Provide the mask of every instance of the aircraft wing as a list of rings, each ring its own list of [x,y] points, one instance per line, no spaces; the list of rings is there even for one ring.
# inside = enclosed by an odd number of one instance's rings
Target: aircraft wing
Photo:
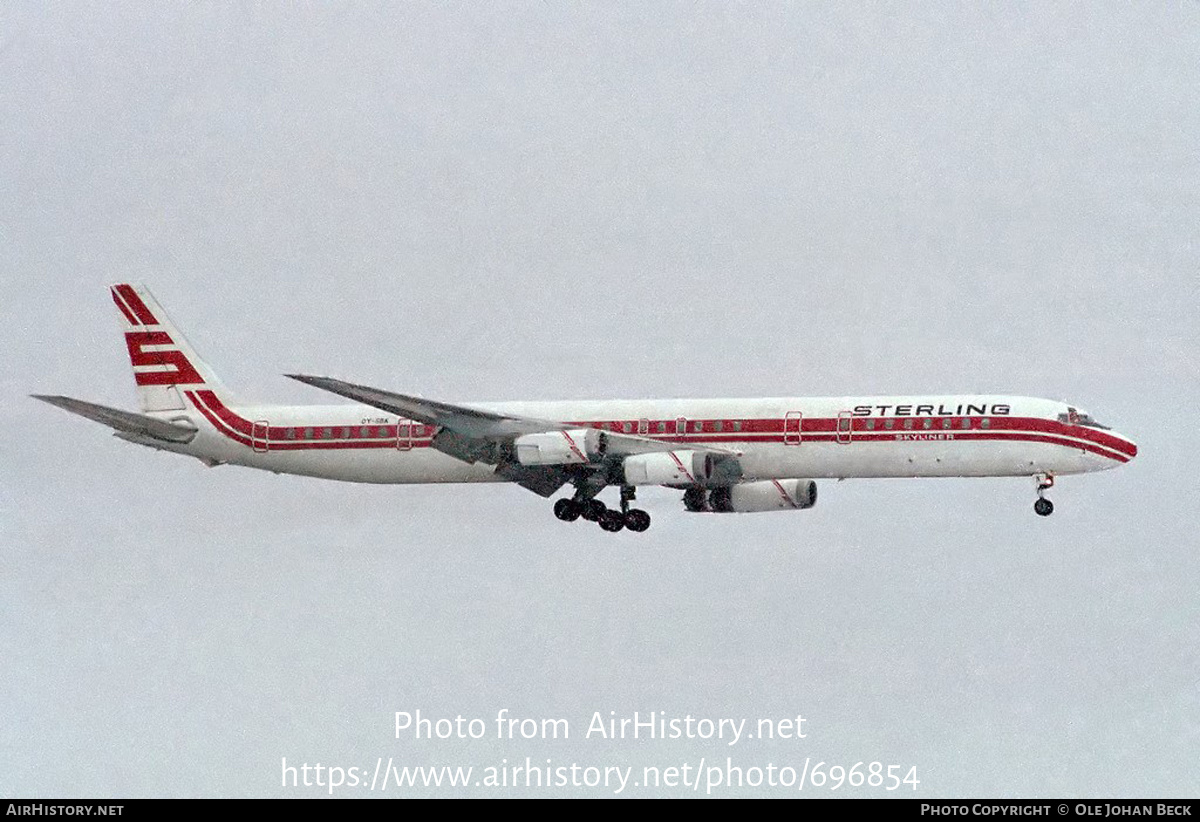
[[[197,432],[194,427],[178,425],[161,419],[63,396],[34,394],[30,396],[110,427],[121,433],[161,440],[176,443],[186,443],[192,440]]]
[[[496,465],[499,474],[543,496],[550,496],[561,486],[579,474],[579,466],[526,466],[515,462],[511,444],[519,436],[580,428],[579,424],[500,414],[471,407],[446,403],[355,384],[332,378],[290,374],[290,378],[402,417],[440,428],[433,441],[434,447],[459,459]],[[685,449],[711,454],[717,461],[734,461],[741,453],[730,449],[664,442],[641,436],[602,431],[606,461],[617,462],[627,456]]]
[[[497,414],[465,406],[446,403],[354,384],[331,378],[289,374],[290,378],[421,423],[446,428],[461,436],[491,439],[566,429],[570,427],[559,423]]]

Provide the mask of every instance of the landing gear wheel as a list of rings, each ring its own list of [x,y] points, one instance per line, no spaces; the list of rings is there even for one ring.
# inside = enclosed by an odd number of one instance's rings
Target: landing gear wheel
[[[606,509],[598,521],[601,528],[606,531],[611,532],[618,532],[625,527],[625,516],[617,511]]]
[[[1053,504],[1050,500],[1043,498],[1039,498],[1034,505],[1035,512],[1040,516],[1048,516],[1052,513],[1054,508]]]
[[[554,513],[557,518],[563,521],[572,522],[578,519],[582,512],[581,506],[573,500],[569,498],[558,499],[554,506]]]
[[[645,511],[638,509],[633,509],[624,514],[624,525],[631,531],[639,533],[646,531],[650,527],[651,521],[650,515]]]
[[[581,515],[586,520],[595,522],[599,522],[609,509],[602,501],[594,498],[585,502],[581,503]]]

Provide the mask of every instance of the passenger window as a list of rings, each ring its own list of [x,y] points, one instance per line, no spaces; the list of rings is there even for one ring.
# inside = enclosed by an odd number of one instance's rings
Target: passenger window
[[[324,428],[324,438],[329,439],[333,438],[333,432],[332,428]]]
[[[625,422],[622,427],[623,433],[632,433],[632,423],[628,422]]]
[[[295,439],[296,435],[296,429],[291,427],[286,429],[286,435],[287,439]]]
[[[893,429],[894,425],[894,419],[889,418],[884,421],[885,428],[889,430]]]
[[[947,429],[952,426],[952,420],[949,418],[944,418],[942,421],[942,427]]]
[[[663,421],[658,421],[656,427],[657,433],[665,433],[666,427],[666,423]]]
[[[963,418],[961,421],[961,429],[968,429],[971,427],[970,418]]]
[[[733,430],[736,432],[740,432],[742,429],[742,421],[733,421]]]
[[[313,439],[313,428],[304,428],[304,435],[305,439]]]
[[[693,425],[693,431],[697,433],[702,432],[703,428],[703,422],[695,422]]]
[[[874,430],[875,426],[875,421],[872,419],[868,419],[866,422],[866,430]]]
[[[985,429],[990,428],[990,418],[983,418],[980,423],[981,427]]]
[[[926,418],[923,422],[923,429],[930,429],[932,426],[932,419]]]
[[[906,420],[905,418],[903,428],[910,430],[913,426],[913,422],[911,418]]]
[[[723,421],[718,420],[714,424],[714,431],[718,432],[722,432],[724,426]]]

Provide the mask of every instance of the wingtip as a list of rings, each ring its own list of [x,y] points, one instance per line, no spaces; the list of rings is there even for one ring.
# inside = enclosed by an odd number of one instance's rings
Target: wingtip
[[[322,390],[334,391],[336,393],[336,387],[348,385],[342,381],[331,378],[311,375],[290,373],[283,375],[289,378]]]
[[[72,398],[60,395],[52,395],[30,394],[30,397],[46,403],[56,407],[69,409],[68,407],[72,401]]]

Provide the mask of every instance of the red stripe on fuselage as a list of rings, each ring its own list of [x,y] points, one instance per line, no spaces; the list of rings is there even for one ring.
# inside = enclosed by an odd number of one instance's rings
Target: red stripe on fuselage
[[[260,448],[265,443],[270,451],[287,450],[396,448],[395,426],[386,427],[386,436],[378,439],[333,440],[327,439],[284,439],[288,430],[301,431],[305,429],[344,428],[353,426],[316,425],[287,428],[269,427],[269,439],[257,438]],[[223,404],[215,393],[209,390],[184,392],[188,399],[209,421],[219,433],[241,444],[253,447],[253,425]],[[413,440],[413,447],[428,447],[431,443],[427,440]]]
[[[240,433],[248,435],[252,433],[253,427],[252,423],[238,415],[222,403],[216,394],[210,390],[202,390],[195,392],[228,427]]]
[[[1136,446],[1124,440],[1084,426],[1071,426],[1052,420],[1023,417],[988,417],[990,428],[960,428],[866,429],[864,419],[854,420],[864,426],[853,430],[850,442],[894,442],[1013,441],[1046,443],[1089,452],[1121,463],[1128,462],[1137,452]],[[269,450],[343,449],[348,448],[394,448],[396,426],[367,426],[386,430],[385,436],[376,439],[362,438],[304,439],[301,433],[306,429],[357,429],[362,425],[313,424],[302,426],[269,427]],[[783,443],[784,419],[753,419],[743,420],[744,428],[739,432],[707,430],[683,435],[651,434],[645,436],[663,442],[723,446],[739,443]],[[186,392],[195,406],[225,435],[243,444],[251,445],[252,423],[225,406],[213,391]],[[837,437],[837,418],[805,418],[803,442],[835,442]],[[569,422],[576,427],[601,427],[609,431],[621,422]],[[413,438],[413,448],[431,447],[431,438]],[[712,420],[692,420],[711,428]],[[963,417],[951,418],[960,425]],[[788,447],[803,448],[802,443]],[[927,419],[904,417],[892,419]],[[972,418],[976,427],[979,419]]]
[[[850,430],[840,432],[854,441],[875,434],[928,433],[954,433],[985,430],[995,431],[1018,430],[1087,440],[1105,448],[1133,457],[1137,454],[1136,445],[1099,429],[1036,417],[978,416],[929,417],[925,416],[889,416],[885,417],[855,417]],[[700,423],[703,430],[668,433],[664,430],[646,435],[656,439],[686,442],[709,441],[765,441],[762,437],[782,439],[786,423],[784,419],[751,419],[731,420],[727,418],[718,420],[688,420],[689,427]],[[838,418],[803,418],[799,433],[802,440],[820,441],[814,434],[837,433]],[[627,420],[605,421],[599,423],[601,429],[621,433]],[[673,431],[674,420],[651,421],[652,428],[660,422]],[[571,423],[587,427],[597,426],[596,422]],[[970,421],[970,428],[961,428],[963,419]],[[951,428],[942,427],[945,419],[951,420]],[[733,421],[741,424],[741,430],[732,429]],[[903,428],[905,421],[912,421],[913,428]],[[722,423],[722,430],[716,431],[714,423]],[[982,426],[982,419],[988,419],[988,429]],[[930,428],[923,428],[926,419],[932,424]],[[887,421],[894,423],[892,428],[884,428]],[[867,428],[868,422],[874,422],[875,428]]]
[[[250,438],[242,436],[237,432],[227,427],[220,417],[210,410],[199,396],[202,392],[211,395],[212,392],[185,391],[185,397],[205,416],[218,432],[235,441],[253,448],[253,442]],[[225,408],[218,399],[217,403],[220,407]]]
[[[870,432],[855,434],[851,442],[933,442],[978,441],[1003,442],[1008,441],[1033,442],[1043,442],[1086,451],[1123,463],[1128,462],[1130,458],[1126,455],[1089,442],[1056,435],[1035,433],[1029,430],[1006,430],[1001,432],[982,430],[960,430],[955,431],[919,430],[891,432]],[[807,441],[831,442],[836,440],[836,435],[815,435]]]

